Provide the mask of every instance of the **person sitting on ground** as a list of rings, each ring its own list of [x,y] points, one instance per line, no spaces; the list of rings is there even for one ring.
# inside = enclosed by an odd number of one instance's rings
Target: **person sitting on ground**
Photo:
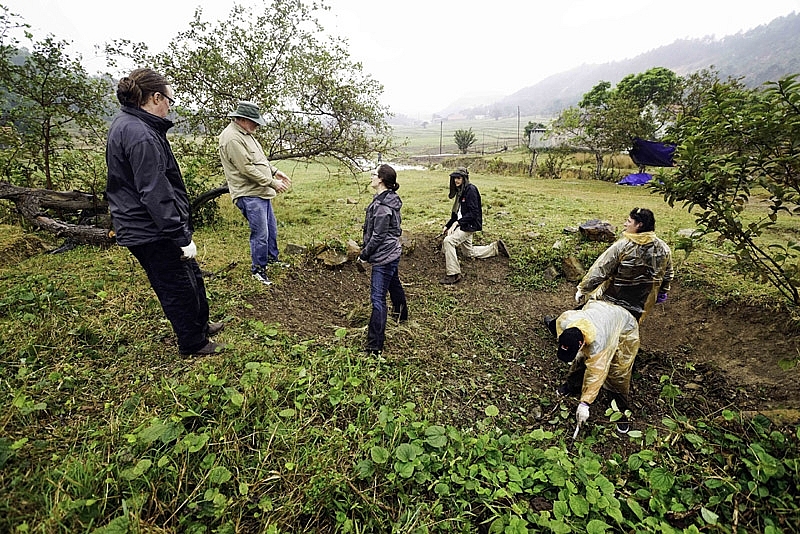
[[[503,241],[499,240],[487,245],[473,246],[473,233],[482,230],[482,213],[481,198],[478,188],[473,184],[469,182],[469,171],[465,168],[459,168],[450,174],[450,187],[449,198],[454,199],[451,215],[443,230],[445,236],[442,243],[442,250],[445,257],[446,276],[439,283],[448,285],[455,284],[462,280],[461,269],[456,250],[460,248],[465,257],[483,259],[501,255],[508,258],[509,254]]]

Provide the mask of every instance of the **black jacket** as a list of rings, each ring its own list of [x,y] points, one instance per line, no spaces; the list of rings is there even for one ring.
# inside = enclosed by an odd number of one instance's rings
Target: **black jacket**
[[[106,197],[108,201],[117,241],[121,246],[134,246],[166,239],[171,240],[179,247],[187,246],[192,240],[189,199],[181,173],[166,136],[173,123],[169,120],[130,106],[124,106],[114,119],[108,133],[106,153],[107,175]]]
[[[469,232],[482,231],[482,207],[480,194],[476,186],[468,182],[464,184],[460,197],[460,205],[461,217],[458,218],[458,212],[453,212],[449,221],[447,222],[446,227],[450,228],[457,220],[462,231]]]
[[[402,233],[400,212],[402,205],[402,201],[395,191],[387,190],[375,196],[373,201],[366,209],[365,221],[363,227],[363,247],[359,256],[363,261],[376,265],[386,264],[399,258],[402,252],[402,245],[399,239]]]

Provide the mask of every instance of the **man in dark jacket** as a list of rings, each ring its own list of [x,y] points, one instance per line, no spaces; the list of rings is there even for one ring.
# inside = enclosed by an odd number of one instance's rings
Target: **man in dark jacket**
[[[166,118],[173,100],[172,89],[161,75],[150,69],[136,69],[128,76],[121,79],[117,89],[117,97],[122,106],[121,111],[114,119],[108,133],[106,155],[108,169],[106,195],[118,244],[127,247],[141,264],[177,337],[180,354],[204,355],[218,352],[224,348],[207,337],[221,331],[224,323],[208,323],[209,309],[202,275],[195,258],[197,251],[192,234],[189,199],[178,165],[166,136],[173,123]]]
[[[461,281],[462,277],[460,265],[457,255],[457,248],[461,248],[462,252],[466,257],[482,259],[501,255],[508,258],[509,254],[505,245],[501,239],[487,245],[474,246],[472,242],[474,233],[482,230],[482,215],[481,196],[476,186],[470,183],[468,170],[464,168],[459,168],[450,174],[450,190],[449,197],[454,199],[450,220],[445,224],[443,232],[446,236],[443,241],[442,248],[445,257],[446,269],[446,276],[440,280],[441,284],[455,284]]]

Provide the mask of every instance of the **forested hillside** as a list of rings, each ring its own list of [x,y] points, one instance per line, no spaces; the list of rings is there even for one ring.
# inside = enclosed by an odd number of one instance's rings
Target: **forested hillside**
[[[712,66],[718,70],[723,77],[743,77],[747,86],[756,86],[768,81],[774,81],[787,74],[800,72],[800,14],[793,13],[747,32],[725,37],[717,40],[710,39],[679,40],[670,45],[658,48],[628,60],[596,65],[583,65],[547,78],[535,85],[527,87],[489,106],[489,113],[496,117],[517,115],[518,111],[523,115],[555,114],[579,101],[582,96],[601,80],[609,81],[614,84],[627,75],[643,72],[653,67],[667,67],[682,76]],[[483,114],[488,110],[484,107],[472,111]]]

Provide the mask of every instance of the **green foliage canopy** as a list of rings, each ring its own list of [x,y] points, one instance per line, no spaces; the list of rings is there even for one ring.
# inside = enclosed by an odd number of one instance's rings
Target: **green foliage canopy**
[[[351,61],[344,40],[324,37],[314,11],[327,8],[322,4],[307,5],[303,0],[262,1],[258,13],[254,7],[234,6],[226,19],[213,23],[202,20],[202,10],[198,9],[188,29],[178,33],[163,52],[151,53],[145,44],[119,40],[106,47],[110,56],[131,58],[138,66],[149,66],[162,73],[172,82],[178,99],[179,126],[187,132],[200,135],[207,153],[216,154],[216,136],[229,122],[227,115],[240,100],[249,100],[259,105],[268,123],[256,132],[270,159],[333,157],[355,168],[359,159],[390,150],[389,127],[385,120],[387,111],[377,101],[383,89],[378,82],[363,73],[361,64]]]
[[[784,242],[766,243],[761,239],[765,229],[775,225],[780,218],[800,214],[800,85],[795,74],[757,89],[745,89],[737,80],[719,81],[707,88],[702,83],[703,97],[691,97],[694,102],[703,101],[693,112],[682,115],[671,131],[671,136],[679,142],[677,153],[678,172],[653,185],[671,205],[680,201],[691,210],[696,210],[696,220],[703,233],[716,233],[734,244],[737,261],[752,275],[772,284],[795,305],[800,304],[800,244],[791,236]],[[752,203],[754,192],[765,191],[769,210],[766,215],[749,222],[742,216]]]

